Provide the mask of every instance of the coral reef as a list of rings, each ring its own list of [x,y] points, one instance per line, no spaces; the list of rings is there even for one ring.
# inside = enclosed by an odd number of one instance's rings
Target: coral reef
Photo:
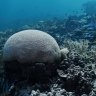
[[[70,53],[66,54],[66,58],[63,58],[61,62],[62,63],[58,63],[57,71],[53,77],[48,79],[47,77],[47,82],[45,82],[43,81],[42,83],[38,82],[31,85],[29,84],[28,86],[28,82],[26,80],[11,84],[10,91],[9,89],[8,94],[15,94],[12,96],[22,96],[20,95],[29,96],[62,96],[62,95],[67,96],[95,96],[96,94],[96,85],[95,87],[96,79],[96,69],[95,71],[96,65],[95,66],[96,61],[94,60],[96,60],[94,55],[96,54],[94,53],[91,54],[90,51],[91,52],[93,49],[93,47],[96,45],[92,45],[89,41],[85,40],[77,41],[67,40],[66,39],[61,47],[61,48],[66,47],[68,48],[69,52]],[[88,59],[87,61],[85,57],[86,54],[86,57],[89,57],[89,61]],[[96,52],[95,49],[96,48],[94,48],[94,52]],[[87,53],[89,52],[90,54],[88,54],[87,56]],[[91,55],[92,57],[92,59],[90,59]],[[40,78],[39,76],[39,80],[41,80]],[[44,67],[43,65],[42,67]]]
[[[63,19],[59,19],[55,18],[51,20],[41,21],[36,22],[36,24],[28,25],[23,26],[22,28],[18,28],[14,30],[11,29],[4,32],[0,32],[0,91],[3,91],[5,95],[14,96],[63,96],[96,96],[96,18],[95,14],[94,16],[90,14],[82,14],[80,15],[74,15]],[[48,78],[47,79],[46,72],[49,76],[50,72],[51,71],[45,72],[46,68],[46,66],[45,62],[41,63],[42,62],[36,63],[35,62],[35,66],[31,68],[30,66],[28,67],[25,66],[21,73],[22,73],[22,76],[28,78],[26,79],[24,78],[20,81],[11,81],[9,85],[8,84],[8,83],[4,77],[5,73],[4,72],[2,58],[2,48],[7,39],[12,35],[17,32],[23,30],[21,29],[40,30],[45,31],[54,37],[58,43],[60,47],[62,55],[63,55],[61,60],[62,61],[57,63],[58,66],[56,68],[50,64],[49,70],[52,66],[55,70],[54,75]],[[14,64],[14,68],[16,68],[19,63],[15,61],[13,62],[6,63],[12,65]],[[20,72],[18,68],[15,70],[18,70],[18,74],[13,76],[15,77],[17,76],[19,77],[21,76]],[[32,77],[35,72],[34,78],[30,78],[28,77],[31,73]],[[36,67],[37,69],[33,71],[33,75],[30,70],[32,70]],[[42,57],[39,53],[38,57]],[[29,82],[33,82],[30,85]],[[25,57],[24,60],[26,60]],[[35,79],[34,80],[34,81],[31,80]],[[38,79],[38,81],[35,80]],[[27,80],[29,79],[30,81]]]

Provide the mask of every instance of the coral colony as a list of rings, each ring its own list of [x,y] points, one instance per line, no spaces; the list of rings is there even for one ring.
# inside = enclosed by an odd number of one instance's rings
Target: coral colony
[[[29,25],[24,25],[23,27],[12,29],[5,30],[4,32],[0,31],[0,92],[0,96],[96,96],[96,2],[91,1],[84,4],[83,7],[84,12],[82,14],[76,15],[71,15],[66,18],[62,19],[55,18],[51,20],[39,21],[34,24],[33,23]]]

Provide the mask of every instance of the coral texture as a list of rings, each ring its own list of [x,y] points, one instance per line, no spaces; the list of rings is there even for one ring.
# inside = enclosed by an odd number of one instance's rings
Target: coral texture
[[[37,62],[42,63],[40,62],[45,63],[53,63],[56,61],[54,60],[60,59],[60,49],[57,43],[53,37],[48,34],[38,30],[23,30],[25,31],[21,31],[13,35],[9,38],[5,44],[3,51],[4,56],[3,54],[4,61],[11,61],[16,60],[20,63],[36,63],[34,62],[39,63]]]

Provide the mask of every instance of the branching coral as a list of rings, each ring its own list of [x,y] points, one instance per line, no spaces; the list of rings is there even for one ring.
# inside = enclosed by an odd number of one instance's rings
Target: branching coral
[[[92,43],[87,40],[71,41],[73,40],[64,40],[64,47],[67,47],[70,52],[69,52],[73,57],[74,59],[74,56],[78,55],[80,58],[85,59],[83,60],[87,62],[85,63],[96,62],[95,59],[96,61],[96,49],[95,45],[91,45],[91,44]]]

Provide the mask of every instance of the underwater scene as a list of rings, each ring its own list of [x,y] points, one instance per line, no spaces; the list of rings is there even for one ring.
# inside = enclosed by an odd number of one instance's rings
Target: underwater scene
[[[0,28],[0,96],[96,96],[96,0],[0,0],[0,23],[1,21]]]

